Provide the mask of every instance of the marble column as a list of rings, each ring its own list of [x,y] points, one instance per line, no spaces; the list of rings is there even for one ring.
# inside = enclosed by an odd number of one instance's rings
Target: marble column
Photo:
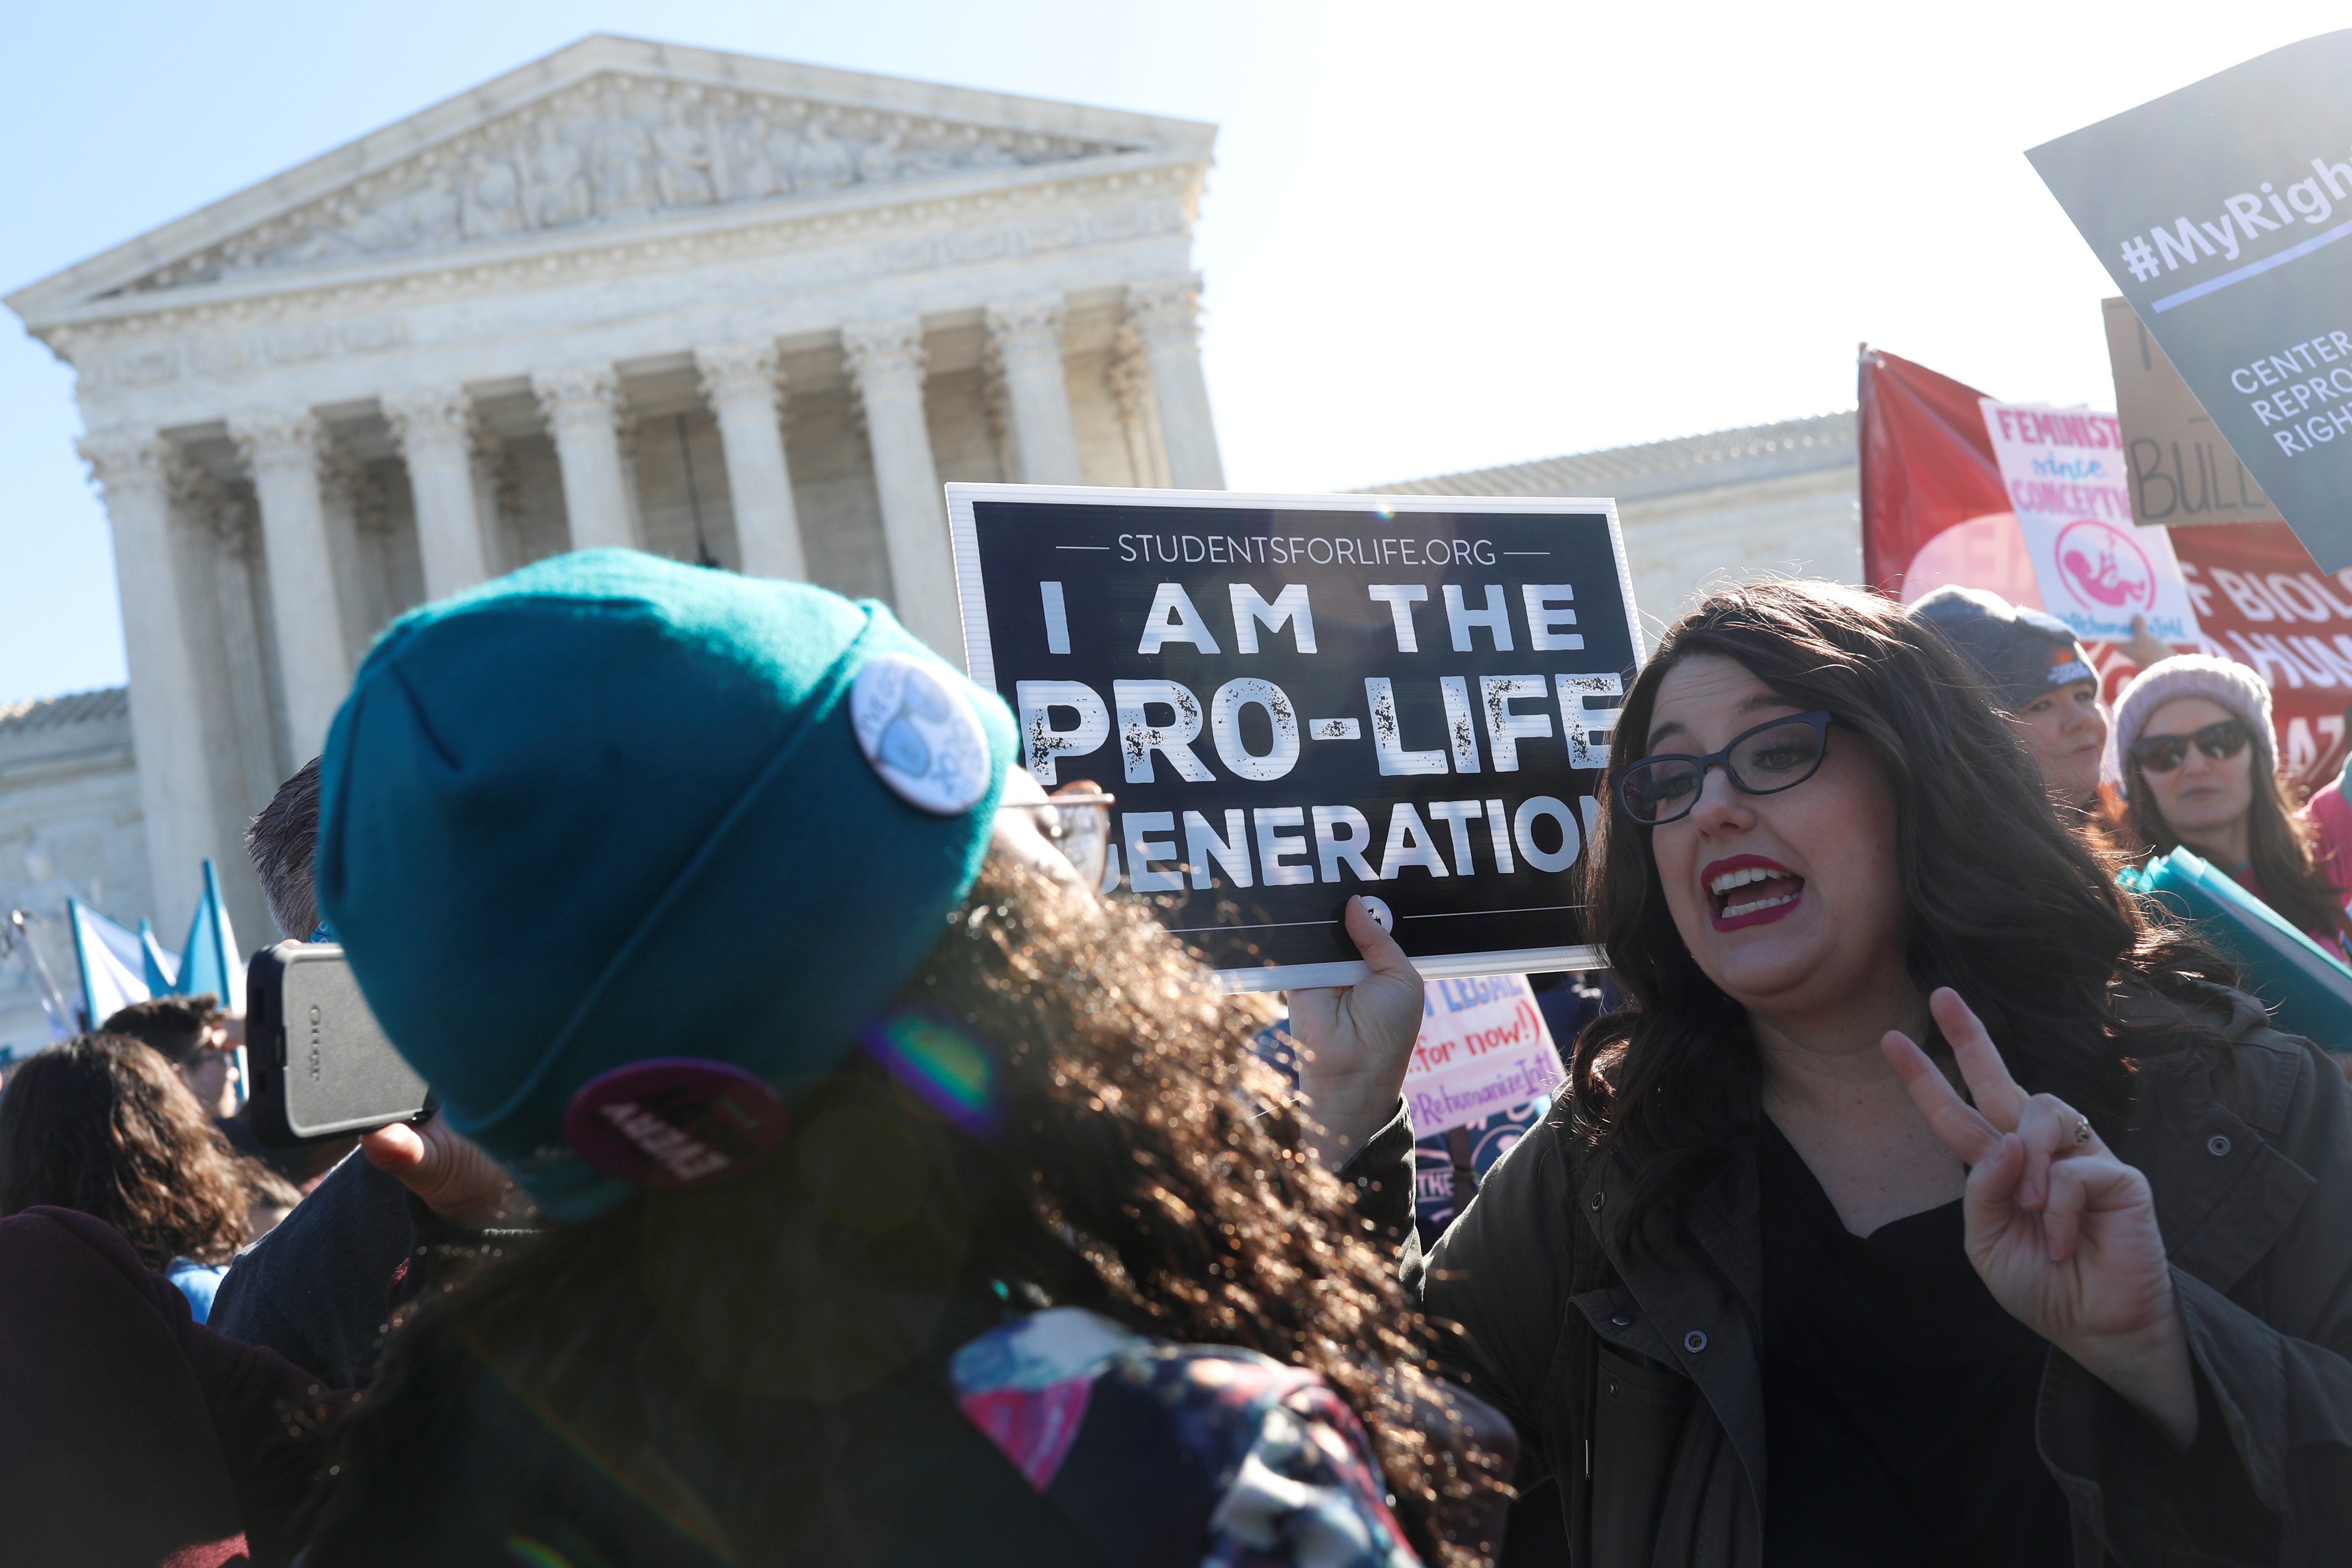
[[[742,572],[750,575],[806,581],[807,572],[782,431],[783,379],[773,342],[756,342],[700,348],[694,353],[701,393],[719,426]]]
[[[176,575],[168,476],[176,451],[169,441],[152,432],[103,432],[82,438],[79,447],[102,492],[110,527],[130,684],[131,730],[152,881],[152,908],[171,915],[193,907],[201,891],[201,863],[206,857],[222,862],[196,655]]]
[[[322,425],[308,412],[276,411],[231,420],[229,428],[252,473],[260,515],[289,739],[295,759],[306,760],[321,751],[332,718],[348,691],[352,672],[321,489],[320,469],[327,439]]]
[[[1201,283],[1197,277],[1181,277],[1128,286],[1128,315],[1143,345],[1150,367],[1154,393],[1159,405],[1171,486],[1181,489],[1223,489],[1225,481],[1199,353],[1198,311]]]
[[[1020,483],[1077,485],[1081,480],[1078,447],[1067,393],[1063,352],[1064,309],[1059,298],[1043,298],[991,305],[985,310],[986,325],[1004,376],[1007,415]]]
[[[641,547],[630,478],[620,443],[624,410],[617,374],[610,365],[572,367],[534,374],[530,383],[558,451],[571,543],[574,550],[605,546]]]
[[[473,468],[470,399],[462,389],[453,387],[385,395],[379,402],[405,460],[411,485],[425,598],[438,599],[468,588],[489,576],[488,551]]]
[[[941,490],[929,440],[922,394],[928,362],[919,319],[908,318],[850,324],[841,329],[845,360],[863,408],[874,466],[898,616],[909,630],[950,660],[962,663],[963,640]]]
[[[426,598],[441,600],[489,576],[489,551],[482,532],[482,512],[473,479],[473,400],[455,386],[415,393],[385,393],[379,402],[409,469],[409,494],[416,502],[416,553],[424,562]]]

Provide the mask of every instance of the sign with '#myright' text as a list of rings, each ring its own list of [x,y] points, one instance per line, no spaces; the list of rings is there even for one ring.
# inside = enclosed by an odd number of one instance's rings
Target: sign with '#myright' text
[[[2346,29],[2278,49],[2035,149],[2027,155],[2252,476],[2326,571],[2352,563],[2352,30]]]
[[[1608,500],[1268,495],[950,484],[948,493],[970,675],[1014,708],[1026,768],[1049,791],[1086,779],[1114,795],[1112,855],[1118,887],[1152,899],[1161,921],[1238,988],[1348,984],[1365,972],[1339,917],[1359,894],[1429,978],[1593,967],[1579,889],[1618,706],[1641,657],[1615,506]]]

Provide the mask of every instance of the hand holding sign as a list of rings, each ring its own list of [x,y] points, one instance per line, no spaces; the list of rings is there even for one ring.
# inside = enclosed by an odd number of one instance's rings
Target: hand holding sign
[[[2172,646],[2156,637],[2150,631],[2144,616],[2135,615],[2131,623],[2129,638],[2123,646],[2123,652],[2136,663],[2144,668],[2172,656],[2175,651]]]
[[[1290,1030],[1297,1049],[1299,1089],[1311,1121],[1310,1145],[1328,1168],[1335,1170],[1392,1115],[1423,1020],[1423,981],[1395,941],[1373,920],[1360,897],[1350,897],[1344,914],[1345,928],[1371,972],[1353,986],[1301,988],[1290,992]]]

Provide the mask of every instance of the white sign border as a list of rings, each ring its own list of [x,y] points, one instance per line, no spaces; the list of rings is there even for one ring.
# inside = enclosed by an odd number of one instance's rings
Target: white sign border
[[[968,677],[992,692],[996,687],[973,508],[975,501],[1052,502],[1168,508],[1297,510],[1382,510],[1396,512],[1599,513],[1606,517],[1636,675],[1648,658],[1615,500],[1608,498],[1218,491],[958,482],[944,487]],[[1412,962],[1424,980],[1602,968],[1605,961],[1598,946],[1585,945],[1454,954]],[[1219,983],[1227,991],[1250,992],[1354,984],[1370,973],[1360,960],[1314,964],[1215,971]]]
[[[1997,411],[2091,416],[2116,421],[2119,454],[2128,453],[2128,439],[2121,435],[2120,413],[2082,405],[2058,405],[2042,403],[2012,403],[1982,395],[1979,407],[2014,521],[2046,614],[2063,621],[2084,643],[2120,643],[2129,638],[2128,626],[2102,630],[2095,613],[2078,612],[2073,619],[2063,607],[2052,607],[2056,595],[2042,573],[2043,550],[2026,521],[2030,514],[2061,533],[2069,524],[2066,511],[2017,509],[2009,457],[2030,444],[2000,436]],[[2167,525],[2139,523],[2137,515],[2137,492],[2129,478],[2127,456],[2125,478],[2111,487],[2124,494],[2126,511],[2121,520],[2090,518],[2086,521],[2110,526],[2125,537],[2147,536],[2161,542],[2161,553],[2171,563],[2171,583],[2178,584],[2181,635],[2172,636],[2161,629],[2153,608],[2147,614],[2152,634],[2177,646],[2206,641],[2193,593],[2189,591]],[[2165,581],[2162,564],[2151,559],[2150,565],[2160,589]],[[2055,584],[2081,605],[2081,595],[2062,580]],[[2051,443],[2076,451],[2100,450],[2070,443]],[[2158,546],[2142,542],[2137,546],[2152,556]],[[2094,623],[2077,626],[2075,618]]]

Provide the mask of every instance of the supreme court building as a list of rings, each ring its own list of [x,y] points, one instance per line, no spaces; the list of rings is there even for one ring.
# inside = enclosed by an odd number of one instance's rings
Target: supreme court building
[[[962,654],[940,485],[950,479],[1222,488],[1223,475],[1200,366],[1190,234],[1214,139],[1212,126],[608,37],[591,37],[16,292],[5,301],[77,374],[87,457],[113,531],[131,689],[0,704],[0,918],[21,907],[61,989],[75,992],[67,896],[177,942],[212,858],[245,949],[276,940],[241,845],[247,821],[320,743],[373,636],[408,606],[565,549],[613,542],[881,598],[951,659]],[[1705,585],[1769,572],[1858,577],[1854,420],[1846,413],[1363,488],[1371,491],[1617,497],[1639,601],[1653,629]],[[0,956],[0,1058],[47,1043],[33,966]]]
[[[888,600],[914,632],[959,662],[962,649],[940,486],[946,479],[1222,488],[1222,468],[1198,354],[1191,228],[1211,161],[1213,126],[616,37],[594,36],[23,289],[5,301],[77,374],[87,458],[111,523],[131,682],[128,725],[152,894],[110,900],[121,919],[151,912],[168,940],[194,905],[205,857],[218,864],[244,946],[275,940],[241,847],[246,822],[321,741],[369,641],[402,610],[562,550],[617,544]]]

